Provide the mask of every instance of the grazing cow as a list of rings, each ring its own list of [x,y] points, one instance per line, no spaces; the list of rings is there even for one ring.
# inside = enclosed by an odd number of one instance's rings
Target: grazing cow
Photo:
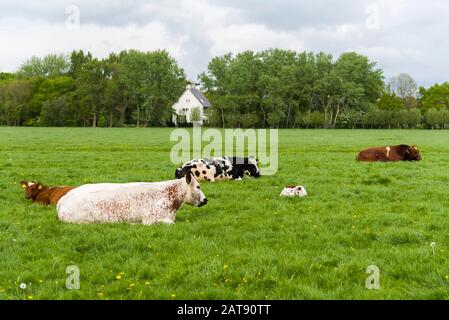
[[[297,196],[299,197],[303,197],[307,196],[307,192],[305,188],[302,186],[288,186],[281,192],[280,196],[287,197],[293,197]]]
[[[31,199],[33,202],[45,205],[56,205],[60,198],[62,197],[70,191],[76,187],[69,187],[63,186],[53,187],[45,186],[38,182],[32,181],[25,181],[25,180],[20,182],[23,189],[25,189],[25,195],[26,199]]]
[[[409,161],[420,161],[421,159],[420,152],[416,146],[402,145],[397,146],[391,146],[371,148],[360,152],[356,159],[357,161],[370,162],[386,162]]]
[[[121,184],[93,184],[81,186],[65,195],[58,203],[57,207],[58,217],[61,221],[80,224],[89,223],[116,223],[120,222],[141,223],[148,225],[159,223],[174,224],[177,211],[184,203],[201,207],[207,204],[207,199],[201,190],[199,184],[189,172],[183,179],[169,181],[149,183],[144,182]]]
[[[191,172],[198,181],[202,181],[231,180],[241,180],[245,175],[257,178],[261,176],[257,159],[251,157],[247,158],[239,157],[215,157],[211,159],[196,159],[188,162],[176,170],[175,177],[178,179],[182,178],[187,172]]]

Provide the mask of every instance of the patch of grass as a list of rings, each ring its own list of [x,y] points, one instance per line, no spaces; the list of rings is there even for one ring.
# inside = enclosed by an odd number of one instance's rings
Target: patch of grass
[[[26,200],[18,182],[24,179],[38,180],[51,185],[77,185],[100,182],[156,181],[172,179],[176,167],[170,163],[170,129],[0,128],[0,299],[321,299],[449,299],[448,195],[449,131],[364,131],[286,130],[279,133],[279,170],[276,175],[236,182],[204,183],[202,187],[210,202],[203,208],[184,206],[179,212],[174,226],[111,225],[72,225],[58,222],[55,208],[35,205]],[[355,161],[356,152],[365,147],[400,143],[415,144],[421,148],[423,161],[419,163],[384,163],[362,164]],[[377,264],[381,271],[381,290],[371,292],[365,288],[366,267]],[[305,186],[310,196],[303,199],[281,199],[279,194],[287,183]],[[66,290],[66,270],[71,264],[80,267],[81,290]],[[26,290],[19,289],[19,283],[27,283]],[[436,242],[435,255],[430,245]]]

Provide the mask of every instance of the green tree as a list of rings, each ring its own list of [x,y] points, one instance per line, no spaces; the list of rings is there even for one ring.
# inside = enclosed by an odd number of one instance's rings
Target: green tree
[[[335,128],[338,117],[348,109],[352,109],[357,107],[366,108],[370,103],[374,103],[378,99],[383,87],[383,79],[381,70],[375,68],[375,64],[369,61],[366,57],[353,53],[343,53],[331,68],[331,70],[316,82],[316,92],[319,97],[320,104],[325,114],[325,122],[327,127]]]
[[[57,126],[55,127],[65,126],[70,123],[69,114],[70,114],[69,109],[68,98],[65,94],[57,97],[52,100],[45,101],[42,108],[40,119],[40,125],[43,126]]]
[[[95,58],[83,65],[78,72],[78,76],[75,80],[75,88],[74,97],[77,102],[77,114],[80,119],[82,119],[85,125],[87,121],[91,121],[91,126],[95,128],[97,125],[97,120],[102,108],[104,102],[102,98],[103,98],[107,82],[109,75],[104,63]]]
[[[440,128],[444,130],[448,127],[449,123],[449,110],[447,109],[442,109],[438,111],[439,115],[439,122]]]
[[[250,113],[246,113],[248,114],[243,114],[241,117],[241,123],[242,127],[247,128],[252,128],[256,126],[259,122],[260,120],[257,115],[258,114]]]
[[[0,82],[2,81],[13,80],[15,77],[15,75],[11,73],[0,72]]]
[[[184,71],[180,68],[175,60],[166,51],[144,52],[134,50],[130,50],[122,59],[123,68],[119,78],[125,84],[125,93],[134,108],[135,114],[136,124],[139,128],[141,120],[144,120],[146,126],[151,123],[157,125],[164,125],[171,121],[171,106],[177,100],[184,89],[186,81]]]
[[[408,110],[407,113],[406,123],[409,128],[415,128],[422,123],[423,119],[423,118],[422,114],[420,110],[416,108],[410,110]]]
[[[202,118],[201,111],[199,107],[198,107],[191,109],[190,120],[192,122],[198,122],[202,120]]]
[[[30,102],[30,118],[38,118],[41,112],[43,105],[47,102],[53,101],[55,99],[60,96],[65,95],[73,91],[74,87],[74,82],[72,78],[67,76],[58,76],[60,77],[49,78],[43,79],[38,82],[37,89],[32,98]]]
[[[325,119],[325,115],[321,112],[317,111],[315,111],[310,114],[310,123],[316,128],[322,127],[323,124]]]
[[[440,116],[438,110],[432,108],[432,109],[427,110],[424,117],[425,117],[425,122],[430,126],[432,130],[436,128],[437,125],[441,122],[440,120]]]
[[[103,61],[106,72],[108,74],[108,78],[106,82],[103,99],[104,103],[103,102],[102,114],[103,120],[110,127],[112,127],[116,121],[121,126],[123,126],[127,120],[126,114],[129,106],[128,98],[125,92],[126,88],[121,75],[123,71],[123,66],[121,62],[121,55],[110,54],[108,58]]]
[[[84,66],[86,64],[92,60],[93,58],[91,53],[90,52],[84,53],[83,49],[78,51],[73,50],[70,56],[70,65],[69,74],[74,78],[76,78]]]
[[[393,92],[384,91],[379,99],[378,99],[376,103],[380,110],[388,110],[399,111],[405,108],[405,105],[403,99],[402,99]]]
[[[418,89],[416,81],[408,74],[402,73],[397,76],[392,78],[389,85],[390,85],[392,92],[396,93],[403,101],[406,108],[409,109],[415,108],[417,105],[416,95]]]
[[[23,63],[22,63],[17,72],[18,77],[22,78],[39,77],[55,77],[65,75],[69,72],[70,68],[70,61],[67,55],[61,54],[49,54],[42,58],[40,57],[34,56]]]
[[[419,90],[419,95],[420,97],[419,102],[419,106],[421,110],[426,111],[433,108],[438,110],[443,109],[449,109],[449,82],[441,84],[441,85],[437,84],[427,89],[421,87]]]
[[[0,82],[0,121],[8,126],[12,125],[19,126],[24,119],[23,115],[29,104],[31,97],[32,92],[32,88],[29,81],[25,80],[11,80],[9,81],[4,81]]]

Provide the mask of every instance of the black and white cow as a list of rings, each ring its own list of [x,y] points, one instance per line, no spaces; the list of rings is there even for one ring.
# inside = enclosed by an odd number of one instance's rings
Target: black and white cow
[[[256,178],[260,177],[260,172],[257,159],[251,157],[247,158],[239,157],[215,157],[211,159],[195,159],[188,162],[176,170],[175,177],[179,179],[183,178],[187,172],[191,172],[194,177],[199,181],[235,180],[241,180],[245,175]]]

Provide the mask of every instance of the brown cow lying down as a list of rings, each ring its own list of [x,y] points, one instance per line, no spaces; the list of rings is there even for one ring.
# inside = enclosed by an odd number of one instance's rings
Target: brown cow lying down
[[[381,162],[414,161],[420,161],[421,159],[420,152],[416,146],[401,145],[397,146],[391,146],[371,148],[360,152],[357,158],[357,161],[372,162],[378,161]]]
[[[115,223],[119,222],[142,223],[148,225],[158,223],[174,224],[177,211],[184,203],[197,206],[207,205],[207,199],[201,190],[199,184],[189,172],[184,178],[177,180],[149,183],[143,182],[120,184],[108,183],[83,185],[70,192],[59,201],[57,207],[58,217],[61,221],[80,224],[89,223]]]
[[[62,197],[70,191],[76,187],[68,187],[64,186],[52,187],[45,186],[38,182],[30,181],[25,181],[25,180],[20,182],[23,189],[25,189],[25,197],[32,200],[33,202],[45,205],[56,205],[61,197]]]

